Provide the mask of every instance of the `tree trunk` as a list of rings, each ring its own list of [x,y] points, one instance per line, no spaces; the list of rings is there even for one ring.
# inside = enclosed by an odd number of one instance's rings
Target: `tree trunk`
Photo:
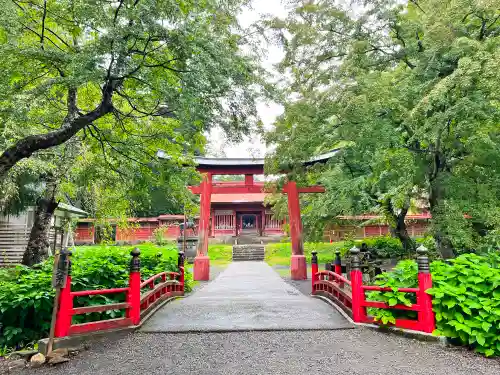
[[[48,249],[50,245],[49,236],[51,221],[55,210],[58,206],[53,193],[50,193],[38,200],[35,212],[34,222],[27,247],[23,256],[22,264],[28,266],[32,266],[41,262],[48,256]]]
[[[412,254],[415,250],[415,243],[408,233],[406,225],[404,221],[404,216],[400,223],[400,216],[399,214],[396,227],[390,227],[391,235],[399,239],[405,251],[408,255]]]
[[[451,259],[456,257],[454,250],[453,245],[450,238],[444,234],[441,228],[437,227],[434,233],[434,237],[436,244],[437,249],[440,253],[443,259]],[[439,216],[440,204],[442,201],[443,192],[438,180],[433,180],[430,185],[429,201],[430,211],[434,221]]]
[[[415,243],[409,235],[407,229],[405,219],[410,206],[409,198],[398,214],[395,211],[389,198],[385,203],[385,208],[387,212],[392,218],[391,222],[389,226],[390,230],[392,236],[399,239],[405,251],[408,255],[412,254],[415,250]]]

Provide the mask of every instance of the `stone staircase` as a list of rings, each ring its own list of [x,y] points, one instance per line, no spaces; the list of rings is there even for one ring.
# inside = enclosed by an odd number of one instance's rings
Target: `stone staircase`
[[[265,254],[265,246],[262,244],[246,244],[244,245],[233,245],[232,254],[232,261],[263,261]]]

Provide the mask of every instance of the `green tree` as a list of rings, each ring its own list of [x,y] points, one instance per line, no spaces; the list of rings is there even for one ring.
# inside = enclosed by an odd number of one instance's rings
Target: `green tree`
[[[20,161],[40,151],[63,144],[80,132],[84,133],[83,137],[93,137],[113,149],[120,142],[133,141],[136,148],[146,144],[151,148],[166,139],[183,149],[189,139],[215,124],[226,130],[230,136],[249,130],[255,119],[254,99],[259,75],[254,56],[240,53],[240,46],[244,41],[235,16],[244,2],[160,2],[151,0],[114,2],[75,0],[57,1],[35,0],[31,1],[3,0],[0,18],[0,66],[3,72],[0,82],[0,129],[2,136],[0,152],[0,178],[5,178],[7,172]],[[144,149],[140,153],[142,162],[147,163],[153,156]]]
[[[254,98],[259,94],[263,76],[252,48],[241,54],[240,45],[251,43],[238,25],[235,15],[245,2],[207,2],[200,4],[191,2],[123,1],[30,1],[4,0],[0,17],[0,66],[3,72],[0,82],[0,208],[4,212],[20,211],[28,205],[37,205],[35,223],[27,251],[33,265],[46,255],[48,226],[59,200],[77,205],[99,218],[120,217],[154,211],[159,201],[170,210],[175,211],[193,199],[184,188],[194,177],[190,156],[204,151],[204,131],[215,125],[223,127],[230,139],[249,131],[256,120]],[[156,158],[158,150],[164,150],[169,160]],[[72,157],[67,156],[67,149],[75,150]]]
[[[337,147],[343,150],[320,176],[331,192],[317,202],[317,215],[326,211],[332,214],[365,210],[382,212],[388,218],[395,234],[404,242],[404,216],[413,202],[425,200],[433,216],[433,235],[444,258],[452,257],[456,246],[474,246],[479,237],[478,227],[490,229],[499,226],[491,212],[498,212],[499,108],[499,90],[500,76],[495,64],[499,57],[499,36],[500,26],[498,10],[493,1],[478,2],[465,0],[428,0],[403,4],[391,1],[369,1],[354,11],[327,0],[298,4],[286,20],[273,20],[271,24],[282,38],[287,53],[280,67],[292,77],[287,94],[295,99],[287,103],[285,113],[267,140],[277,144],[275,158],[291,162],[302,159],[306,155]],[[463,217],[467,212],[474,220]]]

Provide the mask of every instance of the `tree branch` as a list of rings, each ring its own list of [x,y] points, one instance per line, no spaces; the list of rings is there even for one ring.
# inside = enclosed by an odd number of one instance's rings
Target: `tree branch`
[[[18,162],[23,159],[30,157],[33,153],[59,145],[70,139],[81,130],[96,120],[111,112],[113,107],[112,104],[112,96],[116,85],[111,82],[107,82],[102,89],[102,99],[100,104],[92,111],[68,121],[65,120],[59,129],[43,134],[30,135],[18,141],[12,146],[6,149],[0,156],[0,179],[3,179],[9,170]]]
[[[47,12],[47,2],[48,1],[44,0],[43,10],[42,19],[41,30],[41,34],[40,39],[41,49],[44,49],[44,41],[45,27],[45,23]]]
[[[116,25],[117,17],[118,19],[118,14],[122,6],[124,1],[122,0],[120,0],[119,4],[115,12],[113,23]]]

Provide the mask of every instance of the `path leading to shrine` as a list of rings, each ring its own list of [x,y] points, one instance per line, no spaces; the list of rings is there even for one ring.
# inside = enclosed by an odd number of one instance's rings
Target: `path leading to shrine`
[[[319,300],[306,296],[284,281],[270,266],[263,262],[233,262],[213,281],[207,284],[192,295],[168,304],[154,315],[142,328],[141,332],[155,333],[198,332],[211,332],[283,330],[349,329],[354,327],[345,318],[329,305]]]
[[[462,349],[447,349],[436,343],[419,341],[360,327],[353,328],[330,305],[305,295],[286,283],[265,263],[241,262],[232,264],[216,278],[188,297],[166,305],[139,332],[105,337],[92,343],[90,350],[83,352],[68,363],[55,367],[47,367],[23,371],[27,375],[220,375],[279,375],[330,374],[363,375],[500,375],[500,361],[488,359]]]

